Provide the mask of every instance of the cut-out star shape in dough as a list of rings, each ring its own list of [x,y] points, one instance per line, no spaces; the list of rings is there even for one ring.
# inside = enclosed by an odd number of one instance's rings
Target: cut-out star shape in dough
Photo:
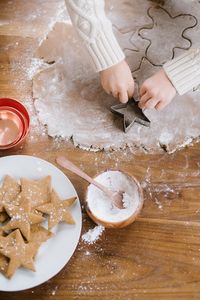
[[[131,41],[133,41],[137,51],[134,51],[129,49],[125,49],[124,52],[126,56],[126,60],[132,72],[139,69],[141,64],[142,59],[145,57],[146,50],[149,46],[150,45],[150,41],[147,40],[142,38],[138,33],[139,32],[134,32],[136,33],[132,36]]]
[[[140,29],[140,35],[145,39],[151,42],[146,52],[146,56],[149,61],[154,65],[158,66],[163,64],[174,57],[174,48],[189,49],[192,44],[190,40],[185,36],[185,32],[190,29],[196,26],[197,22],[196,18],[191,15],[187,14],[183,14],[176,16],[171,16],[168,11],[161,7],[152,7],[148,10],[148,14],[152,20],[152,28],[144,28]]]
[[[21,180],[21,185],[22,191],[24,198],[29,200],[31,204],[31,208],[33,208],[37,206],[45,203],[49,201],[50,200],[51,184],[51,176],[46,176],[48,177],[43,178],[40,180],[36,180],[36,181],[23,178]]]
[[[0,189],[0,212],[2,212],[4,208],[4,205],[15,201],[15,199],[19,193],[20,191],[20,186],[12,177],[7,175],[4,179],[3,182],[2,186]]]
[[[28,242],[30,238],[30,232],[31,224],[35,224],[40,223],[45,219],[42,216],[35,214],[31,212],[31,207],[30,202],[29,202],[25,199],[21,202],[20,206],[16,206],[11,204],[5,206],[5,209],[7,213],[10,217],[11,219],[9,220],[7,224],[2,227],[4,231],[6,231],[18,228],[26,239]]]
[[[48,222],[48,229],[50,230],[56,225],[61,222],[64,222],[68,224],[75,224],[75,222],[70,212],[69,211],[69,207],[75,202],[76,198],[77,197],[73,197],[66,200],[61,200],[56,192],[53,189],[51,196],[51,202],[37,207],[37,210],[46,214],[49,215]]]
[[[123,128],[125,133],[132,127],[134,123],[136,123],[149,127],[150,125],[150,120],[145,116],[143,112],[138,106],[136,101],[132,98],[125,104],[118,104],[111,107],[111,111],[115,114],[116,114],[123,118]]]
[[[7,237],[6,238],[0,238],[0,253],[10,259],[9,262],[6,273],[6,276],[9,278],[13,277],[12,276],[18,268],[22,266],[22,267],[35,271],[34,263],[33,258],[35,256],[38,249],[38,245],[36,245],[33,243],[25,243],[21,234],[19,230],[18,229],[12,233],[16,235],[11,245],[6,245],[6,243],[1,239],[6,239]]]
[[[126,49],[131,49],[133,51],[138,51],[137,47],[136,47],[132,41],[132,37],[133,37],[135,33],[133,31],[127,32],[124,33],[119,30],[116,26],[113,26],[113,31],[120,45],[123,50]]]

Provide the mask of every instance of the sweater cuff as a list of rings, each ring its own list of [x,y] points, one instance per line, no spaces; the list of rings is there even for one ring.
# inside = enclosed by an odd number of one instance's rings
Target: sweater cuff
[[[116,64],[125,59],[125,56],[117,41],[112,29],[105,26],[98,34],[98,35],[94,40],[89,42],[85,40],[85,45],[88,51],[91,61],[96,72],[99,72],[108,68]]]
[[[196,87],[200,84],[200,49],[195,49],[197,50],[191,50],[184,54],[166,63],[165,63],[163,67],[168,77],[176,89],[180,96],[190,91]]]

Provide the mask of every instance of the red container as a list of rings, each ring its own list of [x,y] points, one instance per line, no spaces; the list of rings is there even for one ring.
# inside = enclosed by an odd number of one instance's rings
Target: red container
[[[26,109],[22,103],[16,100],[11,99],[7,98],[0,98],[0,150],[3,150],[12,148],[22,143],[26,137],[28,133],[30,124],[30,118],[28,113]]]

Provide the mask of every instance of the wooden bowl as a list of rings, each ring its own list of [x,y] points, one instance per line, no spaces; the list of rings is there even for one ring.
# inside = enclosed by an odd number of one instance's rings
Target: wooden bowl
[[[133,223],[140,213],[142,209],[144,200],[143,196],[143,192],[140,184],[137,179],[133,176],[125,172],[120,170],[115,170],[109,169],[104,172],[101,173],[94,177],[94,179],[99,176],[106,172],[111,171],[121,172],[123,174],[137,187],[137,189],[139,200],[137,208],[133,212],[128,218],[123,220],[117,221],[108,221],[98,217],[91,208],[89,204],[88,197],[88,189],[90,185],[88,185],[86,193],[86,197],[85,204],[86,211],[89,216],[96,224],[101,225],[107,228],[122,228],[127,226],[132,223]]]

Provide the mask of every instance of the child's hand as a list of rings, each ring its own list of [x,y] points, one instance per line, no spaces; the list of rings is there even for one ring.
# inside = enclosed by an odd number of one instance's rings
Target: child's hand
[[[121,103],[125,103],[129,100],[128,99],[132,97],[134,92],[134,81],[129,67],[125,60],[123,60],[123,61],[107,69],[100,72],[100,77],[101,83],[104,89],[108,94],[112,94],[114,97],[119,99]]]
[[[170,103],[176,94],[176,90],[168,78],[164,70],[165,69],[162,69],[156,73],[151,77],[146,80],[145,81],[142,85],[140,89],[140,96],[139,107],[143,109],[148,108],[148,109],[152,109],[154,108],[158,110],[161,110]]]

